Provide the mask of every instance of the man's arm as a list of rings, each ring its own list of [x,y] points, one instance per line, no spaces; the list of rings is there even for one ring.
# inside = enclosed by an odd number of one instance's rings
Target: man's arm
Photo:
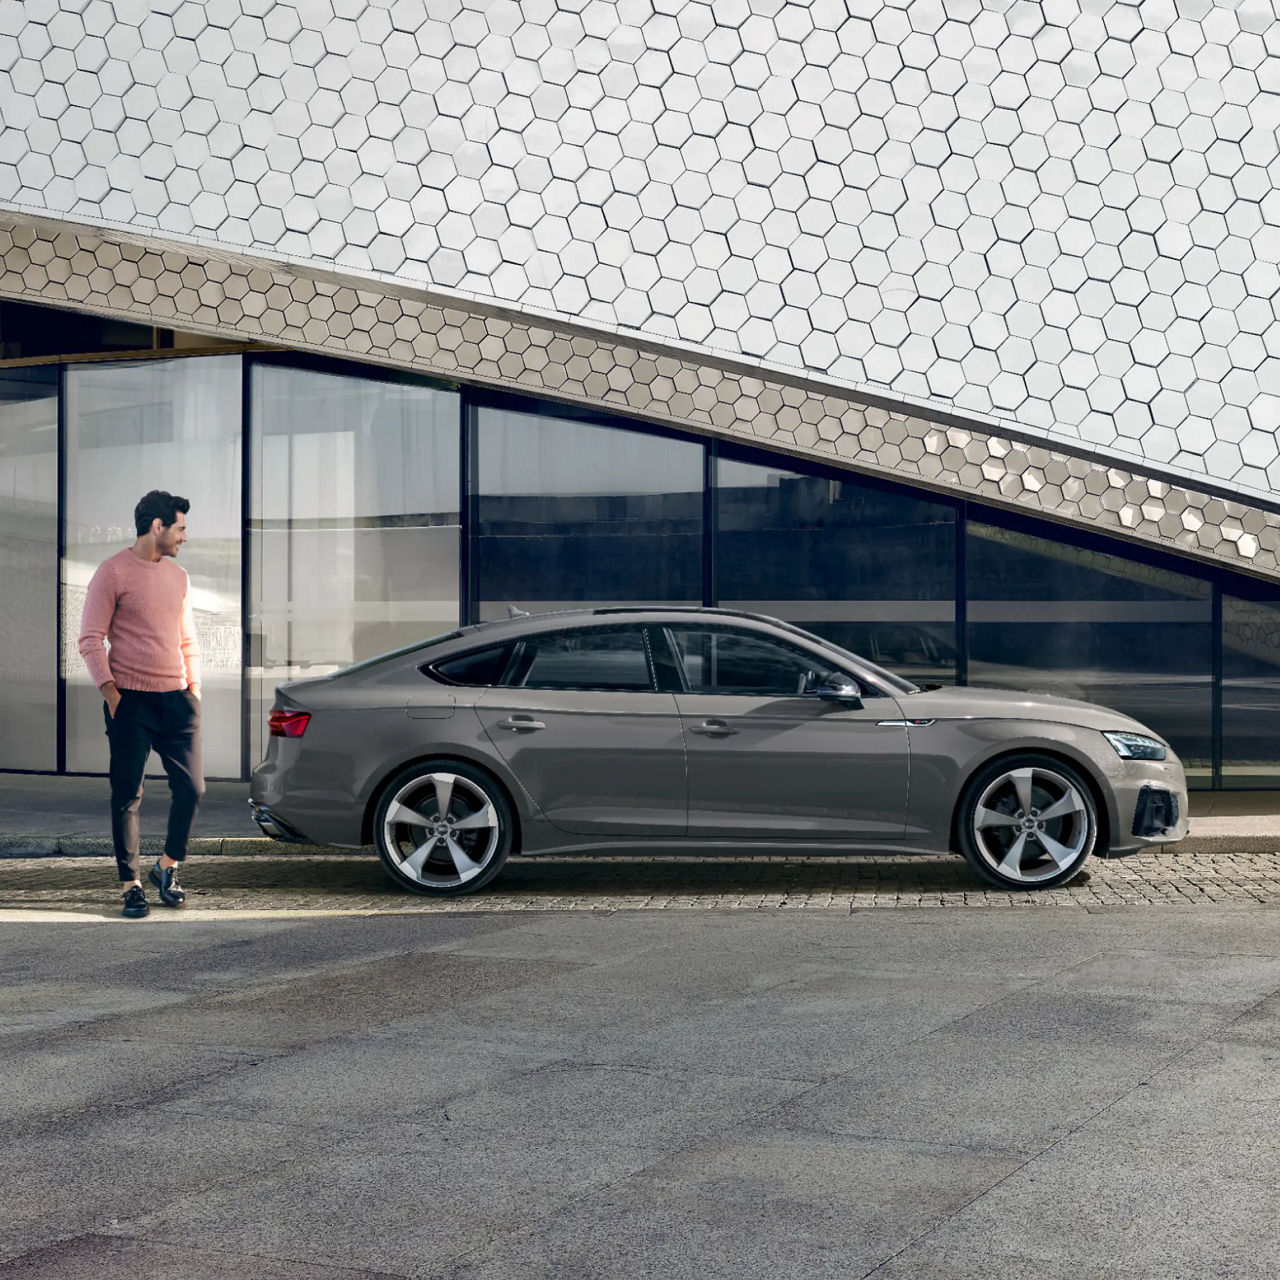
[[[184,597],[181,624],[181,646],[188,688],[197,698],[201,698],[201,677],[202,671],[201,650],[195,630],[190,594],[189,582]]]
[[[110,712],[113,716],[120,697],[111,672],[105,642],[108,629],[116,607],[117,591],[114,570],[108,562],[104,562],[94,573],[87,591],[78,646],[91,678],[102,693]]]

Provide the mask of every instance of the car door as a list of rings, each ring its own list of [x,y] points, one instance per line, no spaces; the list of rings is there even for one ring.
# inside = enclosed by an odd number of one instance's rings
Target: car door
[[[653,636],[654,647],[666,636],[683,689],[675,695],[686,739],[689,798],[689,835],[785,841],[892,841],[904,838],[909,774],[908,737],[897,702],[886,693],[863,686],[861,704],[827,700],[809,691],[834,678],[853,680],[811,652],[764,633],[726,626],[681,625],[666,626]]]
[[[566,832],[623,837],[679,837],[685,832],[687,800],[684,745],[678,708],[671,692],[656,692],[643,628],[633,625],[549,631],[518,641],[498,686],[485,690],[477,701],[476,712],[490,740],[550,823]]]

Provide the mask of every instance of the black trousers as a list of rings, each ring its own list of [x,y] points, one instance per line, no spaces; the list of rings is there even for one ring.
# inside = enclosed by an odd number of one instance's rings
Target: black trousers
[[[201,753],[199,701],[187,691],[147,692],[123,689],[114,718],[103,705],[110,751],[111,824],[114,847],[121,882],[141,879],[139,815],[145,770],[150,751],[156,750],[167,773],[171,795],[165,850],[170,857],[182,862],[198,805],[205,791]]]

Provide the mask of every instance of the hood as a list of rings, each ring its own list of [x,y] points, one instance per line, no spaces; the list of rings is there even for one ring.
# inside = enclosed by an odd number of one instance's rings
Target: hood
[[[1101,730],[1123,730],[1137,732],[1163,739],[1142,723],[1125,714],[1093,703],[1044,694],[968,686],[950,687],[903,696],[898,699],[905,715],[912,718],[963,719],[1016,719],[1065,724]]]

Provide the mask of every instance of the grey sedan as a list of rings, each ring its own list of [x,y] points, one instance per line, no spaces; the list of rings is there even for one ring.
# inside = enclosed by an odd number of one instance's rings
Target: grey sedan
[[[252,778],[251,804],[260,828],[275,838],[347,846],[375,845],[393,882],[415,892],[443,895],[473,891],[493,880],[509,856],[584,850],[960,852],[982,878],[1010,889],[1037,889],[1064,883],[1093,855],[1119,854],[1181,839],[1187,832],[1184,770],[1168,744],[1139,722],[1089,702],[974,688],[919,687],[815,635],[775,619],[723,610],[657,607],[600,609],[514,618],[465,628],[326,676],[280,686],[270,720],[269,750]]]

